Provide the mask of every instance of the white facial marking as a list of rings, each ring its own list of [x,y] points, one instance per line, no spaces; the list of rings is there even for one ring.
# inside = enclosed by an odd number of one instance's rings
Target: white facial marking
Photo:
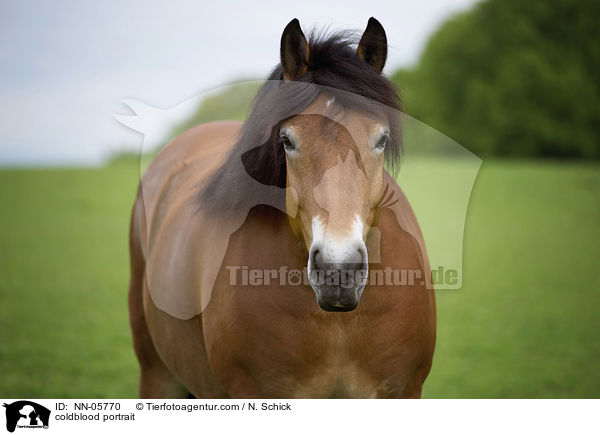
[[[322,246],[322,253],[324,262],[333,264],[340,263],[346,263],[357,259],[353,259],[357,252],[356,246],[364,243],[362,239],[363,231],[363,224],[359,216],[355,214],[350,231],[350,234],[340,237],[330,233],[323,225],[319,217],[314,217],[312,221],[312,233],[313,237],[312,244],[316,244]]]
[[[355,215],[352,228],[352,237],[355,239],[361,239],[362,241],[362,237],[364,226],[359,216]]]
[[[314,216],[312,222],[312,238],[313,238],[312,242],[311,247],[317,243],[321,243],[324,239],[325,233],[324,228],[320,220],[319,216]],[[310,278],[311,275],[311,262],[309,259],[307,267],[307,271]]]
[[[315,216],[312,221],[312,229],[313,243],[317,242],[321,242],[324,238],[325,234],[325,230],[322,224],[319,216]]]

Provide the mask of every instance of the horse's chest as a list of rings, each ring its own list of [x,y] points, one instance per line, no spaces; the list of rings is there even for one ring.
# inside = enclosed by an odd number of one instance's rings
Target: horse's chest
[[[344,398],[348,397],[361,398],[376,398],[378,389],[377,380],[372,377],[361,365],[360,361],[341,356],[331,357],[330,362],[323,362],[318,372],[311,377],[307,378],[304,384],[298,388],[299,396],[304,397],[311,397]],[[305,387],[307,391],[303,391]]]
[[[356,349],[360,347],[356,337],[339,331],[336,327],[315,332],[307,332],[300,328],[296,331],[286,328],[253,334],[246,332],[244,342],[222,354],[213,355],[213,367],[224,369],[220,377],[227,384],[226,388],[235,397],[254,395],[265,397],[361,397],[368,398],[377,396],[380,380],[366,369],[367,365],[376,363],[371,356],[357,354]]]
[[[329,343],[323,343],[317,352],[318,356],[312,360],[313,370],[301,381],[298,390],[299,396],[324,397],[360,397],[367,398],[377,396],[378,381],[365,368],[366,362],[357,352],[358,338],[351,333],[341,330],[335,331],[335,329],[331,334],[332,338]]]

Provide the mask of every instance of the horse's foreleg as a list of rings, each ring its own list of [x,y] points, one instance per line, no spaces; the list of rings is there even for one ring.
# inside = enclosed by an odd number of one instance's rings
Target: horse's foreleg
[[[140,367],[140,379],[139,394],[141,398],[188,398],[188,392],[167,368],[158,354],[155,348],[147,326],[142,303],[142,292],[141,285],[139,289],[132,283],[129,296],[130,316],[130,320],[133,337],[133,342],[135,351]]]
[[[170,372],[161,359],[156,350],[147,325],[143,305],[143,294],[145,279],[145,263],[136,235],[135,209],[132,218],[130,234],[130,248],[131,272],[128,303],[129,301],[130,324],[132,332],[134,349],[140,365],[140,378],[139,395],[143,398],[188,398],[188,392]]]
[[[190,394],[181,384],[166,368],[152,367],[145,367],[141,366],[139,394],[141,398],[189,398]]]

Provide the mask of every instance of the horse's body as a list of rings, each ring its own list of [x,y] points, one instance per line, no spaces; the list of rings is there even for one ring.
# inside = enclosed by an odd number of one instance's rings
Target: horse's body
[[[224,163],[234,146],[243,124],[234,122],[217,122],[196,127],[180,136],[159,153],[144,175],[132,215],[130,244],[132,273],[129,301],[135,350],[141,366],[140,394],[144,397],[209,397],[420,397],[422,385],[430,369],[435,341],[435,305],[433,291],[422,281],[401,285],[366,285],[359,305],[350,312],[332,312],[319,308],[312,285],[282,286],[277,280],[253,286],[232,287],[229,266],[245,265],[250,269],[303,269],[309,260],[309,252],[285,212],[268,204],[252,206],[240,227],[230,237],[208,298],[201,312],[186,320],[171,315],[159,308],[148,286],[148,273],[160,266],[148,259],[149,244],[160,247],[161,240],[169,238],[182,214],[192,216],[188,235],[201,234],[211,216],[210,210],[190,211],[198,207],[193,200],[198,186],[205,186]],[[383,183],[388,196],[390,191],[397,201],[386,207],[377,207],[372,227],[380,232],[379,263],[369,263],[369,275],[386,269],[419,270],[425,278],[430,272],[417,222],[408,202],[393,178],[384,171]],[[192,287],[202,277],[204,260],[189,259],[210,257],[210,246],[200,244],[194,252],[194,243],[181,261],[191,264],[177,275],[177,286]]]

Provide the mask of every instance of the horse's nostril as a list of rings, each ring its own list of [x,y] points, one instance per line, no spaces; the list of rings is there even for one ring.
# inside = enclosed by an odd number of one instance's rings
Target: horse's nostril
[[[322,261],[321,246],[319,245],[313,244],[313,245],[310,250],[309,255],[309,264],[312,269],[318,269],[322,268]]]
[[[368,263],[366,247],[363,245],[357,248],[358,254],[359,252],[360,263],[362,267]]]

